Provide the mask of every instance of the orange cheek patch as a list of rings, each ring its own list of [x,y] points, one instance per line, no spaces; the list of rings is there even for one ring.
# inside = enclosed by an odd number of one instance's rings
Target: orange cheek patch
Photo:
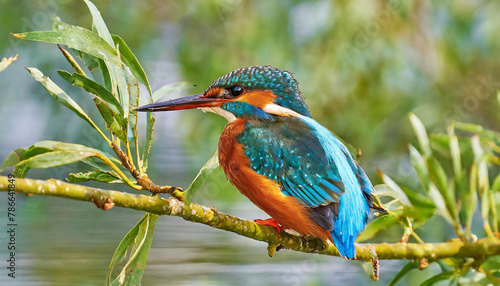
[[[211,89],[206,93],[204,97],[209,98],[215,98],[219,97],[219,95],[223,93],[224,89],[222,88],[214,88],[212,89]]]
[[[273,94],[273,92],[269,90],[258,90],[254,91],[250,91],[246,92],[241,96],[236,99],[236,101],[245,102],[259,108],[263,108],[268,104],[272,104],[277,97],[277,96]]]

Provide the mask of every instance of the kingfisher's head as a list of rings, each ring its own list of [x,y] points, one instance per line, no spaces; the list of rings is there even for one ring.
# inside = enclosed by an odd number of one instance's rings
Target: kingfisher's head
[[[268,120],[273,120],[273,115],[292,116],[304,115],[310,117],[310,113],[299,90],[297,82],[291,73],[271,66],[254,66],[233,71],[219,78],[210,85],[204,93],[147,105],[137,108],[138,111],[165,111],[197,108],[219,114],[232,121],[238,118],[250,118]]]

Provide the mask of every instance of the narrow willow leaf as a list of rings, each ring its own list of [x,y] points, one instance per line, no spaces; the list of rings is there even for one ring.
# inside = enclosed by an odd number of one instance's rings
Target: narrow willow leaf
[[[111,79],[109,71],[106,64],[104,60],[100,59],[98,61],[99,64],[98,64],[102,75],[104,86],[107,89],[112,92],[113,92],[112,87]],[[116,88],[113,95],[114,97],[118,99],[118,96],[116,96]]]
[[[187,82],[175,82],[177,83],[168,84],[164,86],[163,86],[154,92],[152,98],[153,98],[153,102],[157,102],[165,96],[172,92],[185,89],[192,85],[191,83]]]
[[[13,166],[17,164],[22,161],[26,160],[34,156],[49,152],[55,151],[86,152],[92,152],[97,153],[103,156],[107,156],[99,150],[82,145],[79,144],[67,143],[56,141],[40,141],[27,148],[23,148],[17,149],[7,156],[1,169]]]
[[[58,44],[66,45],[70,48],[76,49],[100,59],[106,59],[117,66],[121,64],[117,51],[98,35],[89,30],[76,26],[65,24],[59,24],[58,29],[53,31],[38,31],[13,34],[15,37],[26,40],[40,41]]]
[[[108,70],[111,82],[111,91],[118,99],[119,97],[124,111],[124,117],[127,119],[129,111],[128,112],[129,106],[128,91],[127,86],[125,80],[121,62],[117,63],[105,55],[104,55],[103,59],[106,65],[107,70]],[[87,0],[85,1],[92,15],[93,19],[93,27],[97,32],[100,37],[106,41],[109,45],[113,47],[114,43],[110,33],[100,13],[93,3]],[[105,76],[105,72],[103,70],[103,76]],[[119,53],[116,54],[120,57]]]
[[[215,168],[219,166],[218,156],[218,152],[217,150],[214,154],[207,162],[202,168],[197,175],[188,188],[184,193],[184,199],[187,203],[191,202],[196,192],[200,189],[202,185]]]
[[[113,173],[114,172],[94,171],[89,171],[91,172],[81,173],[83,172],[77,173],[70,173],[68,178],[67,180],[72,183],[75,183],[89,181],[95,181],[107,183],[123,183],[123,182],[118,175]]]
[[[58,47],[65,57],[70,64],[75,70],[78,73],[84,76],[86,76],[85,72],[83,70],[72,55],[67,51],[68,50],[63,49],[59,44]]]
[[[144,70],[136,57],[132,52],[128,46],[120,36],[116,35],[111,35],[115,45],[118,47],[122,61],[128,66],[135,77],[141,83],[145,85],[151,97],[152,93],[149,81]]]
[[[377,171],[379,171],[379,175],[381,179],[385,185],[386,188],[384,188],[384,185],[378,185],[378,190],[376,187],[374,192],[378,195],[383,195],[390,196],[396,199],[401,202],[402,205],[410,206],[412,205],[410,201],[403,190],[400,188],[398,184],[393,181],[390,177],[385,174],[380,170]]]
[[[438,214],[440,214],[449,224],[453,225],[454,223],[453,217],[452,217],[447,209],[445,201],[442,195],[439,191],[434,184],[430,183],[428,189],[428,194],[431,199],[436,207]]]
[[[92,152],[97,153],[103,155],[101,156],[106,156],[103,152],[97,149],[89,147],[79,144],[62,142],[58,141],[50,141],[46,140],[48,141],[40,141],[34,144],[33,147],[44,148],[57,151],[71,151]]]
[[[18,56],[17,54],[15,57],[11,57],[7,58],[4,57],[0,62],[0,72],[4,70],[12,63],[17,60]]]
[[[128,122],[132,131],[131,134],[133,138],[129,141],[136,141],[137,137],[137,132],[136,128],[137,120],[137,111],[134,109],[139,106],[139,97],[140,93],[138,81],[137,80],[128,67],[125,67],[125,71],[127,76],[127,80],[129,99],[130,109],[129,118]]]
[[[447,130],[450,142],[450,152],[455,176],[455,180],[457,185],[457,190],[458,188],[462,194],[466,187],[464,179],[465,179],[463,170],[462,169],[462,162],[460,148],[458,138],[454,132],[454,126],[453,121],[447,128]]]
[[[30,147],[25,149],[19,148],[21,149],[17,149],[9,154],[6,158],[2,166],[2,170],[0,170],[1,171],[6,168],[9,167],[13,166],[24,160],[31,158],[31,157],[51,151],[50,149],[40,147],[36,147],[34,145]]]
[[[377,218],[369,223],[363,231],[358,237],[356,241],[359,242],[365,241],[369,239],[374,237],[377,233],[390,227],[397,223],[400,219],[403,213],[404,212],[400,209],[391,212],[386,214],[382,214]]]
[[[422,156],[414,146],[410,145],[409,148],[410,153],[410,157],[412,164],[416,171],[420,182],[426,191],[428,191],[428,187],[430,183],[430,179],[426,164],[424,159]]]
[[[108,129],[123,142],[127,142],[127,131],[122,126],[120,121],[118,121],[115,115],[107,103],[96,97],[93,98],[93,99],[101,115],[105,122]]]
[[[30,168],[25,165],[16,165],[14,169],[13,174],[16,178],[25,178],[26,175]]]
[[[472,225],[473,217],[477,204],[477,163],[472,163],[469,178],[469,187],[468,192],[464,195],[463,200],[463,205],[460,214],[461,218],[462,217],[465,224],[465,229],[467,237],[470,238]]]
[[[454,124],[456,128],[467,132],[476,133],[476,134],[480,133],[485,129],[480,125],[470,123],[456,122]]]
[[[81,118],[88,122],[93,128],[99,131],[99,129],[86,113],[82,110],[80,106],[74,101],[58,86],[49,78],[43,75],[38,69],[34,68],[26,68],[34,78],[36,80],[42,84],[45,88],[57,101],[65,106],[71,110],[77,115]]]
[[[147,118],[146,139],[146,140],[142,155],[142,157],[140,161],[140,168],[142,172],[146,172],[147,170],[148,165],[149,161],[149,153],[152,146],[153,141],[153,137],[154,125],[155,119],[152,112],[150,112],[146,114]]]
[[[492,188],[491,188],[493,192],[500,192],[500,174],[498,175],[497,175],[492,184]]]
[[[104,62],[107,68],[111,82],[111,90],[112,94],[119,99],[123,109],[124,113],[124,118],[128,118],[130,108],[129,99],[129,91],[126,79],[126,73],[122,65],[116,65],[109,61],[105,57]]]
[[[145,268],[153,236],[153,232],[158,215],[147,213],[143,219],[138,224],[137,232],[136,229],[137,225],[133,228],[131,237],[135,232],[135,237],[133,238],[129,237],[130,231],[119,246],[113,257],[112,264],[110,267],[109,277],[111,277],[112,270],[116,264],[115,255],[118,259],[121,255],[122,259],[128,248],[131,248],[130,255],[126,264],[123,268],[118,276],[110,285],[139,285]],[[129,241],[133,240],[133,244]]]
[[[109,45],[113,46],[113,41],[108,29],[100,13],[96,7],[93,3],[87,0],[84,0],[88,7],[91,13],[93,20],[93,25],[96,29],[98,33],[98,35],[106,41]]]
[[[20,162],[19,164],[25,165],[30,168],[38,168],[36,169],[50,168],[77,162],[89,157],[97,155],[95,152],[67,151],[53,151],[34,156],[26,160]]]
[[[417,261],[411,261],[405,265],[395,276],[389,283],[388,286],[394,286],[412,270],[415,269],[417,269],[419,265],[419,262]]]
[[[98,67],[99,67],[99,59],[95,57],[76,49],[71,49],[73,52],[92,73],[92,70]]]
[[[419,142],[421,148],[423,152],[426,157],[431,155],[432,153],[429,142],[429,139],[425,128],[423,124],[420,120],[415,114],[411,113],[410,112],[409,117],[415,133]]]
[[[122,240],[118,246],[113,256],[109,267],[108,276],[108,280],[107,285],[110,285],[111,279],[113,276],[113,271],[118,263],[120,263],[124,258],[129,248],[133,243],[139,232],[139,228],[144,222],[147,218],[149,214],[145,214],[141,219],[126,235]]]
[[[430,278],[421,283],[420,286],[430,286],[434,285],[438,282],[449,279],[455,275],[456,275],[454,271],[452,270],[448,271],[445,271]]]
[[[458,215],[457,210],[455,198],[454,189],[448,183],[446,174],[444,170],[440,164],[435,157],[429,157],[427,160],[427,165],[431,180],[435,185],[441,194],[445,201],[446,206],[449,212],[451,217],[454,217]]]
[[[123,110],[120,104],[116,98],[111,94],[111,92],[101,85],[94,81],[88,78],[83,75],[76,73],[71,74],[66,71],[58,70],[58,74],[64,79],[71,84],[81,88],[90,93],[97,96],[108,104],[115,114],[119,114],[123,115]]]

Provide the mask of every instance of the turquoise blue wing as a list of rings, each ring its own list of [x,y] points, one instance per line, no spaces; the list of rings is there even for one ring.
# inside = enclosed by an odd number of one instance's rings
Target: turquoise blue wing
[[[317,207],[339,201],[339,197],[345,190],[337,168],[332,162],[328,160],[320,141],[311,132],[310,128],[298,118],[283,117],[271,122],[252,120],[247,121],[244,130],[238,137],[238,142],[245,146],[246,156],[250,159],[251,168],[257,172],[277,182],[281,185],[283,193],[294,197],[304,204],[310,207]]]

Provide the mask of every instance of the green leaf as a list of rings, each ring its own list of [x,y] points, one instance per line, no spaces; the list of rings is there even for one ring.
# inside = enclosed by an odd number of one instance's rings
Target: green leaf
[[[485,129],[480,125],[469,123],[455,122],[454,124],[456,128],[467,132],[476,133],[476,134],[480,133]]]
[[[107,103],[96,97],[93,98],[93,99],[99,111],[105,122],[108,129],[112,131],[115,136],[123,142],[127,142],[127,130],[123,128],[120,121],[118,121],[115,115]]]
[[[379,171],[379,175],[385,185],[377,185],[375,188],[375,194],[379,196],[383,195],[384,196],[388,196],[393,197],[393,198],[398,200],[403,205],[407,206],[411,206],[412,205],[410,201],[403,190],[401,189],[397,183],[396,183],[388,176],[380,170]]]
[[[426,191],[428,191],[428,187],[431,182],[425,161],[421,154],[418,151],[413,145],[410,145],[409,148],[410,153],[410,157],[412,164],[416,171],[420,182]]]
[[[382,214],[377,218],[369,223],[363,231],[358,237],[356,241],[359,242],[365,241],[374,237],[377,233],[390,227],[397,223],[403,215],[403,210],[399,209],[389,213]]]
[[[122,105],[124,113],[124,117],[127,118],[129,113],[129,94],[126,83],[125,79],[125,75],[123,71],[121,61],[117,62],[112,59],[105,54],[102,59],[104,60],[106,66],[110,76],[111,82],[111,93],[115,95],[119,98]],[[86,0],[85,1],[92,15],[93,19],[93,26],[97,32],[99,36],[103,39],[112,47],[114,46],[113,39],[100,13],[96,7],[90,1]],[[116,55],[120,57],[119,53]],[[103,71],[103,77],[105,74]]]
[[[68,164],[80,161],[85,158],[94,156],[97,154],[94,152],[68,151],[53,151],[34,156],[26,160],[20,162],[19,164],[25,165],[30,168],[39,168],[37,169],[50,168]]]
[[[84,76],[86,76],[85,72],[83,70],[72,55],[67,51],[68,50],[63,49],[59,44],[58,47],[65,57],[70,64],[75,70],[78,73]]]
[[[95,57],[76,49],[71,49],[74,53],[90,71],[91,71],[99,66],[98,58]]]
[[[114,172],[96,171],[89,171],[91,172],[81,173],[83,172],[77,173],[70,173],[68,178],[67,180],[72,183],[75,183],[89,181],[95,181],[107,183],[123,183],[123,182],[119,177],[118,175],[114,174]]]
[[[12,63],[17,60],[18,56],[17,54],[15,57],[9,57],[8,59],[4,57],[0,62],[0,72],[4,70]]]
[[[139,82],[145,85],[151,97],[152,94],[151,87],[145,72],[135,55],[132,52],[128,46],[120,36],[116,35],[111,35],[115,45],[118,47],[122,61],[128,66],[135,77]]]
[[[500,174],[498,175],[497,175],[492,184],[492,188],[491,188],[493,192],[500,192]]]
[[[116,50],[97,34],[84,28],[63,23],[56,17],[55,23],[56,29],[52,31],[38,31],[13,34],[15,37],[26,40],[40,41],[58,44],[66,45],[70,48],[76,49],[100,59],[106,59],[116,65],[121,65],[120,59]]]
[[[111,80],[110,73],[106,64],[104,60],[100,59],[98,61],[101,72],[103,79],[104,87],[110,91],[112,91],[112,84]],[[116,98],[118,98],[119,97],[114,95],[116,95],[116,87],[114,92],[115,92],[113,96]]]
[[[146,138],[146,140],[141,159],[139,162],[139,168],[143,171],[141,172],[145,172],[147,171],[149,155],[150,150],[152,146],[153,140],[153,135],[154,125],[155,119],[152,112],[148,112],[146,116],[147,116]]]
[[[444,271],[439,274],[432,277],[426,280],[419,285],[421,286],[429,286],[434,285],[438,282],[449,279],[455,275],[455,272],[452,270],[448,271]]]
[[[105,156],[104,153],[99,150],[78,144],[66,143],[55,141],[40,141],[25,149],[18,149],[16,150],[8,156],[8,164],[4,163],[4,167],[10,167],[12,163],[16,162],[15,172],[20,172],[25,174],[30,168],[48,168],[76,162],[92,156]],[[19,159],[14,159],[16,155]]]
[[[419,262],[415,261],[411,261],[405,265],[396,275],[389,283],[388,286],[394,286],[412,270],[415,269],[417,269],[419,265]]]
[[[218,155],[218,151],[216,151],[212,157],[204,165],[183,195],[184,197],[184,201],[188,203],[192,201],[192,199],[197,191],[201,188],[202,185],[215,168],[219,166]]]
[[[453,217],[452,217],[447,209],[445,201],[442,195],[439,191],[434,184],[430,183],[428,191],[428,194],[430,198],[433,202],[436,207],[437,212],[450,224],[453,225],[454,223]]]
[[[36,80],[41,83],[44,87],[57,101],[65,106],[71,110],[77,115],[81,118],[88,122],[92,127],[102,134],[100,130],[85,112],[81,108],[78,104],[74,101],[59,87],[49,78],[43,75],[38,69],[34,68],[26,68],[34,78]]]
[[[436,158],[430,156],[427,160],[427,165],[431,180],[433,182],[444,199],[447,208],[451,217],[458,215],[457,210],[454,191],[454,188],[448,184],[446,173]]]
[[[153,232],[158,215],[147,213],[122,240],[114,254],[109,268],[108,279],[108,285],[139,285],[143,274],[152,241]],[[131,251],[128,260],[118,276],[110,284],[113,271],[116,266],[125,256],[129,248]]]
[[[15,165],[22,161],[34,156],[51,151],[50,149],[32,146],[30,147],[25,149],[19,148],[21,149],[17,149],[9,154],[5,160],[2,166],[2,170],[8,167],[14,166]]]
[[[424,154],[424,156],[429,156],[433,153],[432,152],[426,130],[424,126],[420,120],[415,114],[411,113],[410,112],[409,116],[412,126],[419,142],[421,148]]]
[[[155,91],[152,96],[153,103],[158,101],[163,97],[172,92],[188,88],[191,84],[192,83],[186,82],[175,82],[177,83],[168,84]]]
[[[94,81],[78,73],[69,74],[67,71],[57,70],[58,74],[64,79],[71,84],[75,86],[80,87],[86,91],[92,94],[97,96],[108,104],[115,114],[121,114],[123,117],[123,110],[120,104],[116,98],[111,94],[111,92],[101,85]]]
[[[108,29],[100,13],[96,7],[93,3],[87,0],[84,0],[88,7],[92,15],[93,21],[93,25],[96,29],[99,36],[105,40],[109,45],[113,46],[113,41]]]
[[[113,95],[119,99],[123,109],[124,113],[124,118],[128,118],[129,112],[130,111],[129,94],[128,86],[126,80],[126,74],[124,68],[120,65],[116,65],[105,58],[104,62],[108,71],[111,82],[111,91]]]
[[[14,169],[13,174],[16,178],[25,178],[26,175],[30,168],[25,165],[16,165]]]
[[[138,148],[138,145],[137,131],[136,127],[137,123],[137,112],[135,109],[139,104],[139,93],[140,95],[139,85],[137,80],[131,72],[127,66],[125,70],[127,77],[127,82],[129,94],[130,111],[128,120],[131,131],[128,135],[132,135],[132,138],[130,138],[130,141],[135,143],[136,148]]]

